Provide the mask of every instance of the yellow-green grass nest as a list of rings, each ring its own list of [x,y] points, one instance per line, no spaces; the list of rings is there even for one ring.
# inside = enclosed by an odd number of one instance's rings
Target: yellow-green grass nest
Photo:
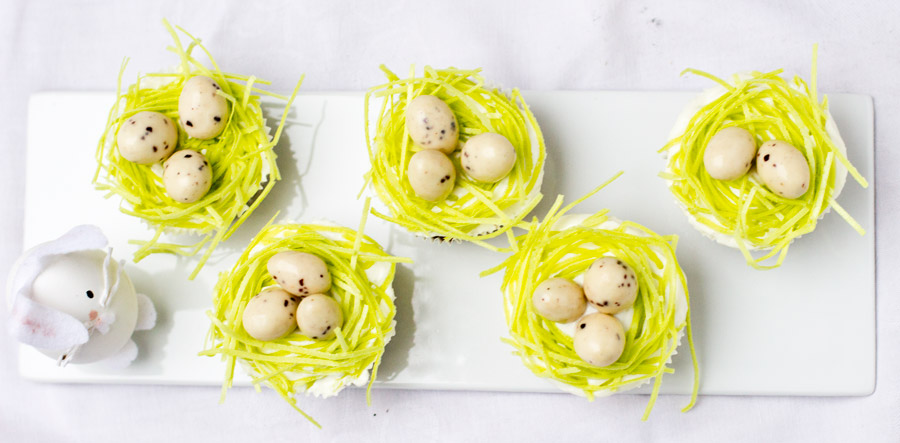
[[[497,267],[483,274],[504,271],[502,283],[505,316],[510,336],[502,340],[511,345],[526,367],[539,377],[547,378],[564,391],[592,399],[637,387],[653,380],[652,394],[642,418],[647,419],[656,400],[664,374],[673,372],[669,366],[683,335],[687,335],[694,371],[694,385],[690,403],[684,410],[691,409],[696,399],[699,375],[691,334],[690,315],[687,282],[675,254],[677,236],[661,236],[634,222],[618,220],[608,216],[606,209],[592,215],[567,214],[573,207],[604,186],[561,209],[563,197],[559,197],[544,219],[531,221],[527,233],[516,237],[512,245],[513,254]],[[580,283],[582,276],[594,261],[605,256],[614,257],[626,263],[634,270],[639,288],[634,306],[614,315],[624,326],[626,339],[624,351],[617,361],[606,367],[597,367],[583,361],[574,350],[573,335],[578,322],[556,323],[539,316],[532,302],[532,296],[540,283],[550,278],[567,278]],[[597,311],[590,305],[585,315]]]
[[[307,393],[325,397],[334,395],[348,385],[371,387],[387,343],[394,334],[395,316],[394,292],[392,286],[397,263],[409,260],[390,256],[373,240],[358,231],[326,223],[314,224],[284,224],[268,225],[252,240],[230,271],[222,273],[214,289],[212,310],[208,314],[211,324],[206,347],[200,354],[207,356],[221,355],[226,364],[222,396],[231,387],[236,363],[240,362],[258,389],[262,383],[276,391],[298,411],[318,426],[316,422],[297,406],[296,394]],[[325,261],[332,276],[331,294],[340,306],[343,313],[343,325],[335,329],[335,337],[325,340],[315,340],[303,335],[297,330],[282,338],[271,341],[259,341],[247,334],[242,325],[242,315],[248,301],[262,290],[277,284],[267,270],[267,262],[274,254],[289,250],[313,254]]]
[[[135,83],[123,89],[122,79],[127,61],[123,63],[118,79],[116,98],[97,148],[96,157],[98,165],[94,178],[96,188],[106,192],[106,197],[121,196],[120,211],[139,218],[155,231],[150,239],[130,242],[140,246],[133,258],[138,261],[151,254],[162,252],[191,256],[204,251],[190,278],[197,274],[218,244],[230,237],[269,193],[280,177],[273,148],[277,144],[289,109],[300,83],[288,98],[257,88],[268,83],[255,77],[222,72],[200,40],[178,28],[189,40],[188,47],[183,46],[178,34],[168,23],[163,22],[174,41],[174,47],[169,47],[180,59],[179,68],[173,71],[139,75]],[[156,111],[178,122],[178,101],[184,82],[196,75],[209,76],[222,87],[218,92],[228,100],[229,114],[225,128],[218,136],[207,140],[191,139],[179,126],[176,150],[191,149],[204,154],[212,168],[212,183],[209,192],[195,203],[180,203],[169,197],[163,184],[161,165],[141,165],[124,159],[116,144],[116,134],[121,124],[140,111]],[[260,95],[267,95],[288,102],[274,136],[270,135],[260,104]],[[198,49],[208,57],[209,68],[192,55]],[[162,241],[163,234],[190,234],[168,242]]]
[[[665,179],[672,194],[695,228],[721,244],[740,249],[748,264],[758,269],[771,269],[781,265],[793,240],[814,230],[819,220],[831,207],[862,235],[864,230],[836,201],[845,183],[848,171],[861,186],[867,187],[867,182],[847,159],[846,147],[830,114],[826,96],[819,100],[816,82],[816,60],[814,52],[810,85],[797,75],[790,82],[781,77],[782,70],[764,73],[754,72],[733,75],[727,80],[693,69],[684,71],[708,78],[719,85],[704,92],[685,108],[672,130],[671,139],[662,149],[668,156],[668,166],[660,176]],[[806,193],[795,199],[784,198],[768,189],[756,173],[754,165],[749,173],[735,180],[725,181],[712,178],[703,165],[704,152],[710,140],[719,130],[735,126],[745,129],[753,135],[758,145],[770,140],[783,140],[798,148],[810,167],[810,187]],[[751,251],[767,251],[754,256]],[[774,264],[763,263],[774,258]]]
[[[371,169],[365,176],[367,184],[388,210],[386,215],[373,209],[372,214],[406,228],[411,233],[444,241],[470,241],[492,249],[484,240],[504,234],[521,221],[539,203],[546,151],[542,133],[534,116],[517,88],[508,92],[486,87],[479,70],[425,68],[423,76],[417,77],[414,68],[410,68],[410,78],[402,79],[382,65],[388,82],[370,89],[365,97],[366,133]],[[430,202],[417,197],[406,177],[410,157],[421,149],[413,144],[405,127],[405,109],[410,100],[424,94],[437,96],[449,106],[458,121],[460,146],[471,137],[486,132],[498,133],[506,137],[516,150],[516,160],[510,175],[496,183],[481,183],[463,173],[458,173],[453,194],[439,202]],[[449,156],[457,171],[461,171],[459,149]]]

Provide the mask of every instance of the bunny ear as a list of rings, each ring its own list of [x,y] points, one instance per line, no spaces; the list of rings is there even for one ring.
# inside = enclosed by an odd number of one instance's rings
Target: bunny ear
[[[78,251],[100,249],[106,247],[108,240],[99,228],[93,225],[78,225],[57,239],[38,245],[26,252],[19,260],[10,273],[8,291],[9,305],[14,306],[21,295],[27,297],[27,292],[30,288],[33,281],[47,265],[48,260],[54,256]]]
[[[18,341],[41,349],[60,350],[86,343],[89,338],[89,333],[85,325],[72,316],[39,304],[26,297],[18,300],[12,311],[9,326],[11,335]]]

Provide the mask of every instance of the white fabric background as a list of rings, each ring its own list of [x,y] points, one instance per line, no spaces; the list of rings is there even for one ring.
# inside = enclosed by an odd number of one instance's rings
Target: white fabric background
[[[200,37],[229,72],[251,73],[274,81],[274,90],[288,90],[301,72],[307,74],[304,90],[360,90],[381,81],[380,62],[401,70],[410,63],[484,68],[488,79],[526,89],[575,89],[698,90],[709,85],[705,80],[677,75],[687,66],[722,74],[749,69],[782,69],[807,75],[812,43],[819,42],[820,91],[870,94],[875,97],[877,179],[878,359],[877,392],[861,398],[703,397],[689,414],[679,413],[685,397],[660,397],[649,423],[639,422],[647,397],[621,396],[591,404],[571,396],[477,392],[375,391],[373,408],[366,408],[362,390],[345,391],[338,399],[303,401],[304,408],[326,426],[319,432],[272,394],[258,395],[251,389],[232,389],[225,404],[218,405],[218,388],[159,386],[78,386],[35,384],[18,379],[12,340],[0,334],[0,441],[240,441],[472,441],[476,440],[643,441],[900,441],[900,323],[898,225],[893,219],[898,213],[900,121],[900,35],[897,28],[900,8],[896,2],[812,2],[750,1],[742,2],[654,1],[566,2],[499,2],[488,5],[465,1],[423,2],[320,2],[164,1],[160,2],[7,0],[0,3],[0,191],[0,279],[21,251],[26,107],[29,93],[45,90],[112,90],[122,56],[131,56],[131,72],[147,72],[174,64],[160,20],[164,16]]]

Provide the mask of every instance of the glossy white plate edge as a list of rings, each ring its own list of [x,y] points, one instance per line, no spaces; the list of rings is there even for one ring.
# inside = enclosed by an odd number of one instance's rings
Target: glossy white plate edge
[[[616,150],[613,142],[621,142],[623,134],[647,151],[663,143],[675,114],[694,94],[689,93],[593,91],[589,92],[525,92],[526,97],[541,123],[552,152],[548,161],[549,180],[543,188],[547,197],[535,214],[543,213],[555,194],[561,191],[572,198],[582,194],[617,170],[626,169],[626,175],[605,192],[622,192],[622,187],[633,184],[628,180],[641,174],[647,182],[646,190],[654,195],[648,203],[636,208],[602,193],[596,200],[608,200],[603,204],[583,205],[584,212],[610,207],[615,215],[636,220],[662,233],[674,231],[682,236],[678,253],[688,274],[693,296],[695,335],[701,362],[701,394],[865,395],[873,391],[875,379],[874,274],[874,190],[862,191],[852,182],[839,200],[870,232],[865,238],[852,238],[852,233],[835,214],[829,214],[812,236],[829,236],[832,229],[839,239],[852,239],[851,245],[862,246],[864,254],[856,254],[854,258],[859,267],[853,275],[867,275],[858,289],[864,296],[854,311],[853,325],[857,354],[850,367],[837,372],[843,376],[831,378],[804,377],[791,379],[793,384],[771,383],[772,376],[763,369],[761,378],[748,383],[738,383],[742,371],[723,372],[728,366],[715,358],[722,345],[714,344],[709,329],[697,327],[703,323],[703,306],[697,304],[698,290],[706,281],[692,278],[692,254],[686,261],[683,252],[686,246],[709,255],[722,256],[724,261],[707,260],[746,275],[746,268],[738,254],[707,241],[688,228],[680,213],[672,211],[673,205],[661,183],[653,173],[663,165],[655,155],[647,156],[645,152]],[[71,169],[61,168],[62,176],[73,182],[54,190],[65,192],[77,189],[89,200],[62,199],[69,207],[48,208],[40,199],[48,189],[41,181],[41,155],[57,152],[60,134],[75,134],[71,144],[82,152],[62,164],[88,165],[92,175],[93,156],[83,154],[93,150],[99,130],[85,131],[82,126],[103,124],[111,98],[111,94],[59,93],[42,93],[32,97],[29,112],[29,143],[26,185],[25,245],[30,246],[59,234],[68,227],[82,221],[101,219],[116,226],[131,224],[125,232],[109,232],[113,245],[119,246],[121,259],[128,256],[121,253],[130,232],[141,227],[117,212],[113,201],[99,198],[99,193],[84,186],[84,174],[80,177]],[[222,366],[214,359],[192,358],[187,366],[196,369],[185,373],[183,359],[195,354],[200,346],[193,342],[178,344],[174,338],[190,329],[195,332],[197,321],[205,322],[202,306],[192,310],[179,308],[163,315],[161,325],[173,339],[164,344],[165,356],[155,362],[163,367],[150,364],[154,351],[145,349],[154,340],[146,336],[136,338],[149,357],[142,356],[131,368],[119,373],[89,368],[69,367],[62,371],[35,351],[23,347],[20,357],[20,372],[29,379],[52,382],[205,384],[217,385],[221,382]],[[418,327],[401,342],[403,322],[398,327],[398,339],[388,348],[376,386],[421,389],[458,389],[553,392],[554,388],[523,369],[517,358],[509,355],[509,349],[498,343],[491,344],[487,357],[502,365],[498,377],[487,377],[483,368],[461,377],[441,377],[440,370],[434,371],[435,356],[429,354],[428,346],[416,346],[417,339],[441,341],[439,332],[425,335]],[[276,191],[298,183],[297,177],[302,175],[303,188],[296,195],[282,194],[288,208],[302,207],[297,215],[288,218],[309,218],[304,209],[317,208],[314,196],[304,196],[303,189],[316,188],[316,174],[307,169],[291,176],[284,159],[315,145],[321,147],[316,152],[310,151],[307,166],[321,162],[315,154],[330,146],[325,139],[347,137],[360,145],[357,137],[361,129],[335,131],[341,127],[328,124],[337,118],[361,124],[361,115],[351,115],[361,109],[361,93],[311,93],[301,95],[294,106],[292,120],[297,122],[285,131],[292,142],[279,144],[279,165],[285,172],[285,182],[275,187]],[[873,124],[871,97],[835,93],[831,98],[833,113],[850,147],[850,157],[872,184]],[[420,253],[416,266],[436,263],[455,253],[484,258],[487,253],[470,245],[453,245],[455,249],[425,244],[370,218],[372,230],[367,232],[388,247],[395,243],[394,253],[401,256],[400,251]],[[688,393],[690,388],[690,370],[685,346],[675,360],[676,374],[664,377],[663,393]],[[419,285],[415,285],[416,294],[403,310],[403,294],[398,301],[398,320],[409,316],[424,317],[429,304],[417,302],[424,298],[438,304],[441,299],[423,294]],[[571,173],[597,158],[590,148],[603,149],[603,158],[612,166],[591,181],[577,178],[587,174]],[[172,269],[173,258],[153,257],[141,263],[141,269],[157,267],[168,274],[186,273],[192,261],[179,260],[181,269]],[[246,240],[265,218],[264,206],[229,242],[234,245],[242,239]],[[38,124],[46,119],[80,110],[75,120],[55,127],[52,136]],[[641,210],[658,203],[665,205],[666,221],[660,224],[639,216]],[[799,260],[797,251],[809,240],[801,238],[789,255],[787,266],[770,274],[779,274]],[[228,267],[229,259],[221,258],[203,272],[206,277],[214,276],[212,269],[220,270]],[[148,281],[152,278],[129,264],[129,270],[136,282]],[[52,213],[53,208],[66,215],[66,220],[44,220],[40,214]],[[563,156],[569,159],[564,176],[553,179]],[[406,346],[406,367],[391,358],[403,352],[398,346]],[[863,198],[861,208],[845,202],[848,194]],[[455,369],[476,366],[463,355]],[[495,337],[503,334],[502,316],[499,330],[495,324],[488,328]],[[349,211],[346,224],[352,227],[359,212]],[[782,350],[770,351],[768,357],[791,357]],[[204,282],[184,283],[185,291],[201,287]],[[627,159],[641,157],[639,166],[630,168]],[[435,320],[441,325],[440,318],[426,316],[413,323]],[[580,110],[576,119],[565,111]],[[413,272],[406,270],[404,279],[412,279]],[[640,121],[628,117],[639,111]],[[354,197],[361,181],[352,185]],[[668,223],[677,229],[658,229]],[[754,280],[766,273],[750,273]],[[499,308],[499,300],[495,295],[493,307]],[[277,199],[275,191],[266,202]],[[585,161],[570,161],[583,155]],[[278,110],[268,107],[269,116]],[[651,210],[649,216],[658,215],[659,211]],[[601,136],[592,136],[590,132],[600,132]],[[282,208],[290,217],[291,209]],[[479,338],[491,336],[485,331]],[[242,377],[237,383],[247,383]]]

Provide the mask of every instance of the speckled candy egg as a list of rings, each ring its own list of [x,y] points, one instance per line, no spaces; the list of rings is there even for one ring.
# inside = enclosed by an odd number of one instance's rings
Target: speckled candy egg
[[[228,103],[226,98],[218,93],[221,88],[215,80],[205,76],[195,76],[185,82],[179,98],[178,107],[179,117],[182,127],[189,136],[198,139],[208,139],[218,136],[224,128],[228,117]]]
[[[210,165],[204,156],[198,152],[191,150],[183,150],[175,152],[164,164],[163,181],[167,194],[173,199],[182,203],[192,203],[202,198],[210,190],[212,179],[212,173]]]
[[[420,95],[408,103],[405,114],[405,123],[407,131],[415,144],[425,149],[436,149],[448,154],[456,149],[458,138],[458,125],[455,115],[446,103],[438,97],[431,95]]]
[[[121,124],[116,136],[116,143],[120,154],[129,161],[140,164],[151,164],[156,163],[168,157],[175,150],[178,136],[175,124],[166,116],[158,112],[142,111],[130,117]]]
[[[810,171],[808,163],[802,152],[788,142],[773,140],[762,144],[757,155],[757,173],[765,185],[776,194],[789,199],[799,198],[806,193],[809,188],[810,178]]]
[[[636,298],[638,290],[638,284],[635,273],[628,264],[614,257],[603,257],[593,262],[584,275],[583,287],[586,298],[599,312],[612,314],[619,312],[632,306]]]
[[[109,330],[105,333],[95,332],[68,362],[72,363],[89,363],[104,359],[118,353],[130,339],[137,323],[138,305],[135,289],[127,275],[121,274],[122,278],[105,308],[100,305],[106,283],[103,271],[107,255],[101,250],[91,250],[71,253],[54,258],[32,282],[32,297],[37,303],[66,313],[86,324],[93,321],[103,321],[105,317],[110,319]],[[112,276],[118,274],[119,263],[112,259],[109,264]],[[55,358],[61,356],[63,351],[41,351]]]
[[[422,150],[413,155],[410,160],[407,171],[407,177],[416,195],[425,200],[433,202],[445,199],[452,191],[455,185],[456,171],[452,161],[442,152],[434,150]]]
[[[321,258],[313,254],[297,251],[282,251],[271,257],[267,263],[267,270],[273,278],[283,289],[292,294],[302,296],[319,293],[325,293],[331,288],[332,282],[331,276],[326,264]]]
[[[255,339],[263,341],[271,341],[285,336],[294,330],[297,325],[295,315],[300,298],[287,292],[280,288],[267,288],[248,301],[242,316],[242,323],[246,332]]]
[[[537,313],[548,320],[556,322],[567,323],[577,320],[585,312],[586,306],[585,297],[581,287],[572,280],[564,278],[551,278],[540,283],[535,290],[532,299],[534,307]]]
[[[756,153],[756,142],[752,134],[745,129],[738,127],[730,127],[718,131],[710,140],[705,149],[703,159],[705,168],[711,177],[720,180],[734,180],[743,176],[749,171]]]
[[[620,322],[613,316],[599,312],[582,317],[576,326],[573,343],[576,354],[584,361],[594,366],[601,367],[608,366],[617,361],[624,351],[626,339],[624,328]]]
[[[335,329],[342,326],[343,322],[343,314],[340,306],[335,299],[323,294],[315,294],[304,298],[300,303],[297,309],[297,323],[302,334],[313,339],[320,340],[333,338]]]
[[[517,157],[516,150],[506,137],[500,134],[492,133],[482,133],[467,140],[462,150],[461,159],[461,164],[467,174],[479,182],[492,183],[499,181],[508,175],[514,166]]]

